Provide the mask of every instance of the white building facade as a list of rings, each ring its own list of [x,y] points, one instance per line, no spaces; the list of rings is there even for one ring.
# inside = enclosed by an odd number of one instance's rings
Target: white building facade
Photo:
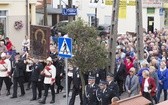
[[[165,13],[164,9],[163,8],[163,3],[159,0],[142,0],[142,10],[143,24],[143,28],[147,30],[145,31],[154,31],[155,28],[158,29],[165,27],[164,21]],[[120,4],[119,17],[118,31],[121,35],[121,33],[126,33],[126,31],[135,32],[136,28],[136,4],[135,0],[120,0]],[[98,24],[101,25],[110,25],[111,23],[112,5],[112,1],[114,0],[97,0],[98,2],[96,7],[97,9],[97,14]],[[92,15],[94,18],[95,14],[95,8],[91,8],[90,6],[90,2],[94,3],[94,0],[77,0],[78,13],[77,17],[80,17],[90,24],[91,24],[92,20],[91,19]],[[103,3],[104,5],[104,6],[102,5]]]
[[[0,34],[4,35],[4,37],[9,37],[12,42],[16,48],[17,51],[21,51],[21,44],[23,40],[28,33],[29,36],[29,30],[30,24],[35,24],[36,22],[36,0],[28,0],[27,4],[26,1],[27,0],[0,0]],[[26,11],[27,9],[27,13]],[[27,25],[28,23],[28,27]]]

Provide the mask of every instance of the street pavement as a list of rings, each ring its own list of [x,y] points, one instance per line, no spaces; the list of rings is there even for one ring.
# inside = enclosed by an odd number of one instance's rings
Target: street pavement
[[[26,90],[26,94],[22,97],[19,97],[20,93],[20,88],[18,88],[18,98],[11,99],[10,100],[11,94],[10,96],[6,96],[6,92],[5,88],[6,90],[5,84],[3,84],[3,87],[1,91],[0,101],[0,105],[41,105],[37,102],[40,100],[30,101],[30,100],[32,97],[32,91],[30,90]],[[44,105],[66,105],[66,98],[63,98],[64,93],[65,95],[65,90],[62,90],[64,91],[58,94],[56,94],[56,103],[52,104],[50,104],[51,98],[51,93],[49,92],[46,102],[46,104]],[[80,105],[80,101],[79,96],[77,96],[75,101],[75,105]],[[120,98],[122,99],[127,98],[128,95],[125,93],[123,93]],[[161,101],[163,101],[163,92],[161,96]],[[12,93],[13,92],[11,88],[11,93],[12,95]],[[71,97],[71,92],[70,95]],[[70,101],[70,96],[69,99]]]

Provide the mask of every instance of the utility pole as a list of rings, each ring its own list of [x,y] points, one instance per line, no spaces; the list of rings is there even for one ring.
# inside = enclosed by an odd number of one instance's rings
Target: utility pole
[[[115,64],[116,54],[116,41],[118,33],[118,20],[119,6],[120,0],[113,0],[112,11],[111,25],[111,29],[109,43],[109,58],[110,62],[108,70],[112,73],[114,73]]]
[[[137,52],[138,50],[137,54],[138,52],[138,57],[139,61],[143,60],[144,58],[144,50],[143,39],[143,35],[142,20],[142,0],[136,0],[136,27],[137,41],[137,49],[138,47]]]
[[[44,12],[44,25],[47,26],[48,25],[47,18],[47,0],[43,0]]]
[[[95,26],[97,29],[97,7],[95,7]],[[99,1],[100,0],[97,0],[93,1],[97,4]]]
[[[73,8],[72,4],[72,0],[68,0],[68,8]],[[71,22],[73,21],[73,16],[68,16],[68,21]]]
[[[28,8],[29,8],[28,4],[29,4],[28,0],[26,0],[26,35],[29,35],[29,30],[28,32],[29,28],[29,24],[28,13]]]

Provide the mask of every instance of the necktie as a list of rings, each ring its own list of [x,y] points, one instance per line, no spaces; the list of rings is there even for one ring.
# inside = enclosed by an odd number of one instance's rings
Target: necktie
[[[130,76],[129,86],[128,89],[130,90],[131,89],[131,85],[132,79],[133,77]]]

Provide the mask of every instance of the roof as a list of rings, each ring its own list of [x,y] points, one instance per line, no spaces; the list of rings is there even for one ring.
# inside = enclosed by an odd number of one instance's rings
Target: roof
[[[131,97],[121,100],[120,100],[116,102],[120,105],[147,105],[151,103],[150,101],[145,98],[141,95],[137,95],[132,97]]]

